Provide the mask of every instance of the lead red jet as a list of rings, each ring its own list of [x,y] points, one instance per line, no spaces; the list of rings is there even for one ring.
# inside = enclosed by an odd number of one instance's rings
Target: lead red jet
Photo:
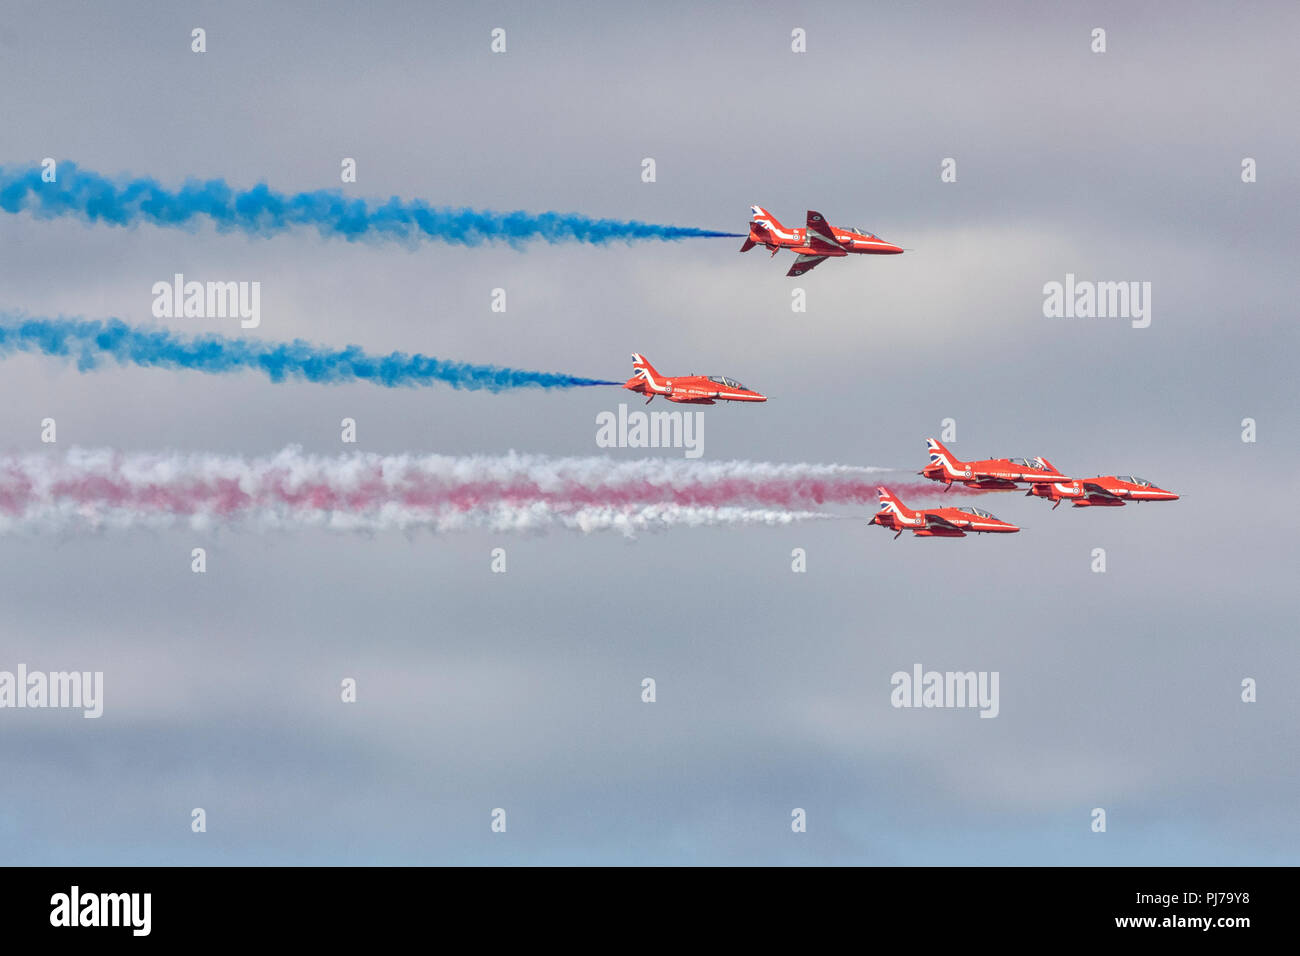
[[[647,405],[658,395],[671,402],[705,405],[712,405],[718,401],[765,402],[767,396],[747,388],[733,379],[723,376],[705,376],[695,375],[676,377],[662,376],[640,353],[632,353],[634,374],[622,387],[648,396]]]
[[[771,251],[772,256],[782,249],[788,249],[796,253],[796,259],[786,276],[797,277],[811,270],[828,258],[844,257],[850,254],[886,255],[901,254],[904,249],[881,239],[869,231],[858,227],[835,227],[830,225],[820,213],[808,210],[805,228],[787,228],[761,206],[751,206],[752,217],[748,237],[740,250],[743,254],[759,244]]]
[[[884,487],[878,487],[880,508],[870,522],[896,531],[895,540],[905,531],[910,530],[916,537],[964,537],[968,533],[1014,533],[1020,531],[1018,527],[995,517],[990,513],[977,508],[948,508],[911,510]]]
[[[1178,500],[1178,494],[1159,488],[1146,479],[1132,476],[1099,476],[1091,479],[1038,483],[1032,485],[1026,495],[1042,497],[1054,501],[1053,510],[1064,500],[1070,500],[1074,507],[1105,506],[1112,507],[1122,506],[1129,502],[1164,501]]]
[[[930,462],[919,474],[929,479],[944,483],[947,491],[955,481],[972,488],[984,490],[1016,490],[1019,483],[1032,483],[1048,481],[1071,481],[1043,458],[988,459],[965,462],[958,459],[938,441],[932,438],[927,440]]]

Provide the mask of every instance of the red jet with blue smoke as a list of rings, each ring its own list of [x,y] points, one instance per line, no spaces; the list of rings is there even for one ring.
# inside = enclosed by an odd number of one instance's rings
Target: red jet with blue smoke
[[[830,225],[820,213],[812,210],[807,211],[806,228],[786,228],[763,207],[751,206],[752,216],[749,235],[739,252],[744,253],[758,245],[764,246],[773,256],[784,248],[796,253],[796,259],[786,276],[796,277],[805,274],[829,258],[845,257],[850,254],[881,255],[901,254],[905,249],[881,239],[869,231],[859,227],[837,227]]]
[[[744,386],[736,380],[721,375],[713,376],[693,375],[672,377],[661,374],[640,353],[633,353],[633,374],[622,387],[647,396],[646,405],[659,395],[669,402],[702,405],[712,405],[719,401],[750,402],[766,402],[766,396]]]

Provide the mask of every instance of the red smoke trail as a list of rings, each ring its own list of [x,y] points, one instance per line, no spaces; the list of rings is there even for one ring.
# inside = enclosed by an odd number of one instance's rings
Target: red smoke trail
[[[95,516],[111,511],[136,515],[237,517],[266,510],[303,515],[367,515],[393,508],[408,516],[457,514],[494,509],[631,510],[662,506],[680,509],[761,509],[802,513],[819,506],[855,506],[874,511],[881,484],[908,502],[934,504],[984,492],[956,485],[945,493],[942,485],[927,481],[882,481],[885,470],[832,465],[686,461],[662,459],[617,460],[600,458],[554,459],[536,456],[467,457],[354,455],[326,458],[289,449],[270,458],[246,459],[232,456],[134,455],[74,450],[61,457],[34,455],[0,458],[0,516],[29,519],[38,512]]]
[[[0,510],[15,515],[40,499],[180,514],[203,512],[226,515],[257,507],[275,506],[324,511],[360,511],[389,504],[425,509],[450,508],[465,510],[497,504],[521,505],[536,502],[551,505],[615,507],[649,504],[669,504],[703,507],[755,506],[797,509],[823,505],[875,505],[880,482],[846,478],[745,480],[732,478],[711,482],[684,482],[670,486],[647,481],[624,481],[608,484],[583,485],[572,481],[553,488],[525,479],[457,482],[430,478],[421,474],[349,476],[348,483],[297,480],[281,470],[264,473],[255,487],[247,489],[231,478],[177,480],[169,483],[141,482],[96,474],[54,480],[39,497],[30,479],[9,469],[0,477]],[[886,487],[905,501],[915,497],[938,500],[986,493],[956,485],[948,492],[933,482],[891,483]]]

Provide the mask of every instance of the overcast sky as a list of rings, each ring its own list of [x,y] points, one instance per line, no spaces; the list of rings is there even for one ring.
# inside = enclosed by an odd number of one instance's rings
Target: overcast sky
[[[1300,7],[1279,3],[486,4],[13,4],[0,29],[0,166],[63,158],[106,174],[200,177],[497,209],[555,210],[744,232],[752,203],[797,226],[809,207],[916,251],[835,261],[789,280],[790,253],[738,255],[739,239],[526,247],[346,243],[307,231],[270,238],[0,215],[0,312],[153,321],[151,285],[174,275],[262,282],[262,326],[245,332],[231,319],[161,319],[172,330],[313,341],[624,379],[635,349],[667,373],[725,373],[772,396],[766,405],[706,409],[705,459],[843,463],[918,470],[943,418],[954,418],[962,457],[1043,455],[1068,474],[1139,474],[1184,495],[1177,503],[1077,510],[1007,493],[977,503],[1025,529],[1020,535],[896,540],[852,508],[839,520],[783,528],[679,529],[656,534],[432,535],[164,531],[0,537],[0,668],[104,670],[105,714],[0,710],[0,854],[24,864],[202,863],[1289,864],[1297,863],[1296,514],[1297,84],[1294,53]],[[300,384],[134,368],[90,372],[26,354],[2,360],[0,451],[62,454],[72,446],[268,455],[288,445],[336,454],[342,417],[354,418],[365,451],[682,457],[679,451],[597,449],[594,416],[626,400],[616,390],[496,394]],[[890,707],[891,673],[924,668],[1000,672],[1000,715]],[[1042,288],[1066,277],[1152,283],[1151,321],[1044,318]],[[58,445],[40,444],[42,418],[58,419]],[[357,159],[358,183],[340,186],[341,158]],[[489,572],[492,548],[507,548],[508,573]],[[358,703],[339,702],[342,678],[358,680]],[[208,573],[190,573],[195,546],[208,548]],[[207,30],[207,53],[190,52],[191,28]],[[489,311],[493,288],[507,288],[508,312]],[[191,808],[207,810],[207,833],[190,832]],[[807,550],[808,572],[791,573],[791,549]],[[489,51],[492,28],[506,29],[507,53]],[[489,832],[495,807],[507,809],[508,832]],[[1258,680],[1258,702],[1241,702],[1242,679]],[[807,809],[807,833],[790,832],[794,807]],[[1107,833],[1090,832],[1095,807],[1107,809]],[[807,30],[807,53],[790,52],[794,28]],[[1258,182],[1242,183],[1242,158],[1256,160]],[[806,289],[807,313],[790,311],[794,287]],[[1240,440],[1244,417],[1258,422],[1258,442]],[[657,702],[641,702],[642,678],[657,681]],[[1106,549],[1107,573],[1091,572],[1093,548]],[[944,158],[956,159],[957,182],[939,181]]]

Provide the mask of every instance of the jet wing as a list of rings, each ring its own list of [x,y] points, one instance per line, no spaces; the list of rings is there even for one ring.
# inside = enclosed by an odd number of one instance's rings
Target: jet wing
[[[830,256],[824,255],[811,255],[801,254],[797,256],[795,261],[786,275],[793,277],[800,276],[810,271]]]
[[[807,214],[805,239],[808,246],[819,251],[824,250],[832,254],[840,253],[842,250],[840,245],[834,237],[831,227],[819,212],[809,210]]]
[[[949,529],[955,531],[962,531],[963,529],[958,525],[936,514],[930,513],[926,515],[927,521],[927,526],[934,527],[938,527],[942,529]]]
[[[994,487],[1011,490],[1017,490],[1017,479],[995,476],[987,472],[975,471],[970,476],[956,479],[968,484],[978,483],[987,488]],[[1020,479],[1026,481],[1031,479]]]
[[[1082,483],[1083,488],[1091,495],[1110,498],[1119,500],[1119,496],[1113,493],[1102,486],[1094,483],[1086,481]]]

